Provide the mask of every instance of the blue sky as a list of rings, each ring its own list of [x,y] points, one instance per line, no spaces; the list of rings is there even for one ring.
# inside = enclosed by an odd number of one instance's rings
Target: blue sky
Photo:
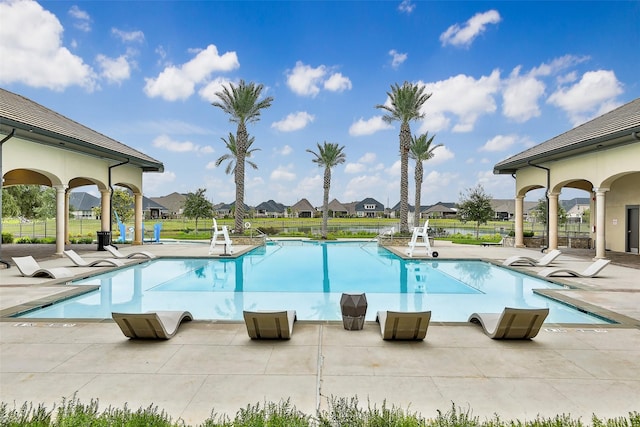
[[[151,197],[206,188],[206,195],[213,203],[234,201],[234,178],[212,164],[226,151],[221,139],[236,129],[221,110],[210,105],[223,85],[244,80],[264,84],[264,95],[274,97],[274,102],[248,130],[260,150],[252,157],[259,170],[247,169],[245,201],[252,206],[270,199],[290,205],[305,197],[318,207],[322,201],[323,170],[313,163],[308,150],[325,141],[345,146],[346,162],[333,170],[331,197],[347,203],[371,196],[387,206],[399,201],[398,124],[386,125],[374,105],[386,103],[391,84],[407,81],[423,85],[432,96],[424,106],[424,120],[410,124],[413,134],[428,132],[441,147],[426,165],[421,203],[457,202],[462,191],[479,183],[495,198],[513,198],[514,182],[510,176],[493,176],[493,164],[640,96],[638,57],[640,49],[640,2],[527,2],[315,1],[311,2],[125,1],[39,2],[2,0],[0,4],[0,85],[164,162],[164,174],[144,174],[144,194]],[[410,161],[410,203],[414,198],[413,165]],[[563,193],[561,198],[586,197],[586,193]],[[540,198],[542,193],[533,193],[527,199]]]

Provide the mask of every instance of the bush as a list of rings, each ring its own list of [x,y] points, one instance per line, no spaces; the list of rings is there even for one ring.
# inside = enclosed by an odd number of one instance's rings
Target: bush
[[[2,235],[2,243],[9,244],[14,242],[14,238],[12,234],[7,232],[3,232]]]
[[[523,233],[523,237],[532,237],[536,234],[532,231],[524,231]],[[515,237],[515,232],[514,230],[510,230],[508,234],[509,237]]]

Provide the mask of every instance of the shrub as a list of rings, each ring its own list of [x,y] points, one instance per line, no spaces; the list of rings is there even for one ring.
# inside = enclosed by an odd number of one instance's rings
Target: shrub
[[[14,238],[12,234],[8,232],[3,232],[2,235],[2,243],[4,243],[9,244],[14,242]]]

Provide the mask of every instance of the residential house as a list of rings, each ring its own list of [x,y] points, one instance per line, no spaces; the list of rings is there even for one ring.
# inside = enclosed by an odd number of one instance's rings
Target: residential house
[[[274,218],[283,217],[287,216],[287,207],[284,205],[273,200],[269,200],[261,203],[255,207],[255,217],[267,217]]]
[[[292,206],[291,207],[291,212],[293,217],[302,218],[313,218],[316,210],[310,202],[305,198],[303,198]]]
[[[385,209],[383,204],[372,198],[366,198],[355,205],[355,213],[357,217],[361,217],[378,218],[384,217],[385,213]]]
[[[515,199],[491,199],[491,205],[494,211],[495,219],[498,220],[513,220],[515,213]],[[525,219],[527,219],[531,211],[537,206],[538,202],[530,201],[523,202]]]
[[[347,207],[334,198],[328,205],[328,211],[329,216],[336,218],[336,217],[340,218],[347,217],[349,213]]]
[[[421,216],[423,218],[457,218],[457,210],[456,203],[448,202],[438,202],[435,204],[430,206],[422,211]]]
[[[584,213],[590,209],[590,204],[591,200],[588,198],[575,198],[573,199],[560,201],[561,205],[566,213],[568,222],[579,223],[583,222],[583,217]]]
[[[160,205],[165,207],[167,210],[166,216],[162,218],[180,218],[183,212],[186,199],[186,195],[174,192],[168,195],[160,197],[150,197],[150,199]]]
[[[95,208],[101,208],[101,200],[87,192],[71,192],[69,196],[69,210],[71,215],[76,219],[97,219],[100,217],[95,214]]]

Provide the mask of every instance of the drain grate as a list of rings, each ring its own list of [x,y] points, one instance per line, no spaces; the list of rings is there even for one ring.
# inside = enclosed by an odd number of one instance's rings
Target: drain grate
[[[62,328],[74,327],[77,325],[74,323],[52,323],[30,322],[20,322],[22,323],[17,323],[12,326],[17,327],[41,327]]]

